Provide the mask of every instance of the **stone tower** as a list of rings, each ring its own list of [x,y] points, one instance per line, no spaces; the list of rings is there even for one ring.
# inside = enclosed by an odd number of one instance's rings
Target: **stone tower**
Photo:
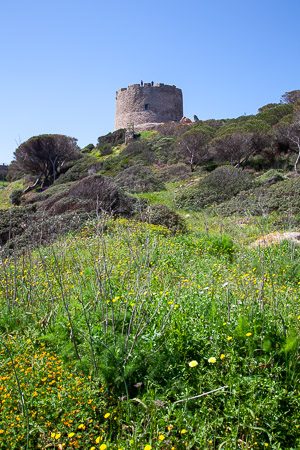
[[[153,123],[164,123],[172,121],[180,121],[183,116],[183,105],[182,90],[173,85],[165,85],[161,83],[154,84],[141,82],[141,84],[134,84],[116,91],[116,107],[115,130],[122,128],[128,128],[128,125],[133,122],[135,126]]]

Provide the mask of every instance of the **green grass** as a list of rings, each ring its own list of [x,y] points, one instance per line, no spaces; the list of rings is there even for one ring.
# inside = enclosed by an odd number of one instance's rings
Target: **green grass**
[[[190,217],[190,233],[172,236],[162,227],[146,225],[121,219],[111,221],[105,218],[88,223],[82,233],[59,240],[53,245],[18,259],[12,255],[3,260],[0,269],[1,334],[0,367],[1,423],[0,448],[23,449],[29,439],[29,449],[64,444],[64,448],[102,448],[143,449],[149,444],[153,449],[254,448],[297,449],[300,443],[299,428],[299,329],[300,319],[299,296],[300,285],[299,248],[286,243],[265,249],[249,249],[246,244],[272,228],[272,216],[260,220],[228,218],[220,230],[221,218],[199,214]],[[220,388],[215,392],[196,398],[191,398]]]

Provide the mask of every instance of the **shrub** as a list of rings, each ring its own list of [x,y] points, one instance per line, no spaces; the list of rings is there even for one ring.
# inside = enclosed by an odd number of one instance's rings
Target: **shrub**
[[[88,155],[84,155],[79,159],[63,174],[56,180],[55,185],[80,180],[88,176],[89,168],[98,165],[98,172],[102,167],[96,157]]]
[[[265,173],[257,179],[257,181],[260,185],[269,186],[276,183],[284,180],[284,177],[278,171],[274,169],[271,169]]]
[[[131,215],[134,210],[134,206],[137,201],[120,190],[117,186],[111,179],[98,175],[88,177],[72,186],[68,194],[69,197],[74,197],[85,201],[85,211],[101,210],[118,215]]]
[[[139,193],[142,192],[147,192],[160,191],[165,189],[163,182],[159,179],[152,169],[145,167],[141,165],[137,165],[126,169],[115,177],[114,180],[116,184],[125,190],[131,192]]]
[[[186,232],[186,225],[184,220],[181,216],[171,209],[163,204],[157,204],[148,206],[146,222],[156,225],[160,225],[165,227],[169,229],[172,233],[181,232]]]
[[[227,216],[234,214],[243,214],[264,215],[275,211],[293,216],[296,216],[300,214],[300,177],[287,179],[267,187],[263,186],[247,192],[242,192],[236,197],[217,207],[217,213]]]
[[[217,169],[200,180],[198,184],[184,189],[175,201],[177,206],[186,209],[197,210],[215,203],[220,203],[236,195],[241,191],[249,188],[253,182],[253,175],[245,171],[228,166],[217,168]]]
[[[21,204],[22,194],[23,196],[23,191],[21,190],[14,190],[11,195],[11,202],[13,205],[17,205],[17,206]]]
[[[157,167],[156,170],[156,174],[157,178],[162,180],[168,182],[178,181],[188,179],[191,177],[191,172],[189,168],[186,164],[178,163],[179,164],[165,165],[167,166]]]

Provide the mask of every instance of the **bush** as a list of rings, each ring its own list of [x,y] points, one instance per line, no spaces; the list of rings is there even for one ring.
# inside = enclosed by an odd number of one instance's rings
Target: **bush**
[[[257,179],[257,182],[261,185],[265,186],[269,186],[276,183],[284,180],[284,177],[278,171],[274,169],[271,169],[265,173]]]
[[[127,195],[121,190],[118,187],[111,179],[98,175],[88,177],[72,186],[68,193],[68,197],[74,197],[85,201],[85,211],[91,211],[100,210],[105,211],[114,215],[130,215],[134,212],[134,208],[137,200]]]
[[[184,219],[178,214],[165,205],[163,204],[156,204],[148,207],[147,211],[147,215],[146,222],[156,225],[160,225],[165,227],[169,229],[172,233],[181,232],[186,232],[186,225]]]
[[[236,214],[242,214],[263,215],[277,211],[282,214],[287,214],[290,216],[296,216],[300,214],[300,177],[287,179],[267,187],[263,186],[247,192],[242,192],[236,197],[217,207],[217,212],[225,216]]]
[[[152,169],[145,167],[141,165],[137,165],[126,169],[115,177],[114,180],[118,186],[122,188],[127,191],[136,193],[147,192],[160,191],[165,189],[163,182],[159,179]]]
[[[161,181],[171,182],[183,180],[188,179],[192,176],[191,172],[189,168],[186,164],[178,163],[179,164],[165,165],[167,166],[157,167],[156,170],[156,174],[157,178],[163,180]]]
[[[197,210],[215,203],[221,203],[238,194],[240,191],[248,189],[252,184],[254,179],[253,175],[245,171],[228,166],[217,168],[217,169],[200,180],[198,184],[191,187],[185,188],[177,198],[175,202],[178,207],[189,210]]]
[[[14,190],[11,195],[11,202],[12,204],[17,206],[21,204],[21,203],[23,192],[22,190]]]
[[[102,166],[99,162],[96,157],[88,155],[83,155],[80,159],[76,160],[72,166],[63,174],[55,181],[55,185],[60,184],[69,183],[67,182],[77,181],[82,179],[88,176],[90,168],[96,166],[98,172]]]

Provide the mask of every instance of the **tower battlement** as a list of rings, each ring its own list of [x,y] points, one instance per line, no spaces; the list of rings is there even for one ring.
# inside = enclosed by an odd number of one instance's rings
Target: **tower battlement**
[[[166,85],[162,83],[152,83],[131,84],[126,88],[119,89],[116,93],[116,109],[115,130],[122,128],[126,128],[128,124],[132,122],[136,125],[151,123],[164,123],[172,121],[179,121],[183,116],[183,106],[182,91],[174,85]]]

